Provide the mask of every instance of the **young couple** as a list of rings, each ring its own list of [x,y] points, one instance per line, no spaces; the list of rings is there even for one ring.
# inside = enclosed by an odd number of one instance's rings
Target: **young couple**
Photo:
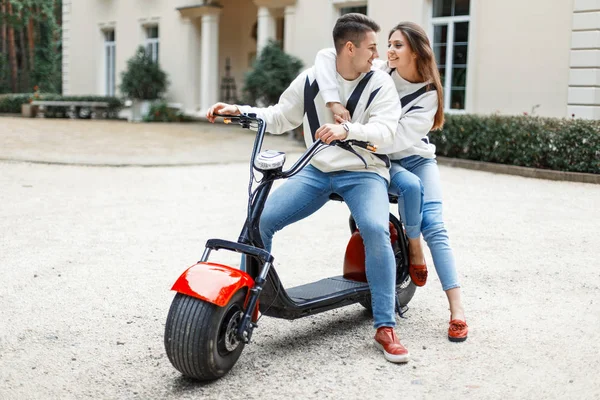
[[[335,140],[353,139],[370,142],[378,147],[377,154],[355,147],[367,164],[354,154],[336,146],[332,146],[318,153],[304,170],[288,180],[268,198],[260,223],[261,236],[269,251],[274,233],[288,225],[312,214],[327,202],[331,193],[341,194],[355,219],[365,245],[367,277],[371,292],[376,344],[388,361],[402,363],[409,361],[409,352],[400,342],[395,332],[395,262],[390,242],[388,190],[399,196],[399,207],[409,239],[411,277],[417,286],[426,284],[427,272],[420,238],[421,232],[430,249],[435,267],[450,304],[449,341],[465,341],[468,333],[454,259],[442,218],[442,207],[439,174],[435,158],[435,146],[429,143],[427,135],[430,130],[441,128],[443,123],[442,90],[435,59],[425,32],[414,23],[401,23],[390,32],[386,62],[378,60],[376,33],[381,29],[373,20],[361,14],[346,14],[338,19],[333,31],[334,48],[319,51],[315,65],[299,75],[280,97],[278,104],[264,108],[217,103],[208,110],[207,117],[213,123],[215,114],[255,113],[266,121],[268,132],[279,134],[304,124],[304,136],[307,146],[319,139],[328,144]]]

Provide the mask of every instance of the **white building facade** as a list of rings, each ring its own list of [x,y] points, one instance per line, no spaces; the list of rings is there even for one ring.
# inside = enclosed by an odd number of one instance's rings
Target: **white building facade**
[[[169,77],[170,84],[166,99],[182,104],[187,112],[198,112],[225,97],[225,82],[235,82],[239,98],[244,78],[261,48],[271,39],[280,40],[285,51],[301,59],[307,67],[312,65],[317,50],[332,46],[331,32],[336,18],[346,12],[363,12],[381,24],[379,52],[384,58],[389,30],[401,21],[412,21],[422,25],[429,34],[444,81],[445,109],[450,112],[517,114],[528,113],[543,116],[600,119],[600,0],[369,0],[363,1],[327,0],[63,0],[63,94],[119,95],[120,76],[138,46],[145,46]]]

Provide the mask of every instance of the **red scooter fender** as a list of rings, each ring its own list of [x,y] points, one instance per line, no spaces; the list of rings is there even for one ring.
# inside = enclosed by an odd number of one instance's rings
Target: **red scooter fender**
[[[343,270],[343,277],[346,279],[362,282],[367,282],[365,260],[365,250],[363,241],[359,231],[355,230],[352,234],[346,249]],[[392,223],[390,222],[389,227],[391,244],[395,243],[398,239],[398,232]]]
[[[221,307],[225,306],[236,292],[243,287],[253,288],[255,282],[246,272],[220,264],[205,262],[199,262],[186,270],[178,279],[173,286],[171,290],[187,295],[201,299]]]

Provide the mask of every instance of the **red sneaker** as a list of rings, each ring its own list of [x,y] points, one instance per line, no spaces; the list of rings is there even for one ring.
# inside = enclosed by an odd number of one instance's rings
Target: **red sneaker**
[[[374,338],[376,347],[383,351],[385,359],[394,363],[405,363],[409,361],[409,352],[400,342],[393,328],[389,327],[379,327]]]
[[[448,339],[453,342],[462,342],[466,340],[468,336],[468,326],[465,321],[455,319],[450,321],[449,325],[448,334]]]
[[[427,280],[428,273],[426,264],[418,265],[409,264],[409,274],[413,283],[418,287],[424,286]]]

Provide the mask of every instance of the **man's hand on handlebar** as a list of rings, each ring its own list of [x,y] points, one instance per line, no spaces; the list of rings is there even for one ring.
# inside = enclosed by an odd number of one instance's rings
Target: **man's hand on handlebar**
[[[206,115],[208,120],[213,124],[216,118],[215,114],[232,115],[240,115],[240,112],[237,106],[229,104],[219,102],[210,107]]]
[[[342,141],[346,138],[348,134],[346,130],[342,125],[336,124],[324,124],[316,131],[315,136],[316,139],[319,139],[323,142],[329,145],[332,141],[338,140]]]

